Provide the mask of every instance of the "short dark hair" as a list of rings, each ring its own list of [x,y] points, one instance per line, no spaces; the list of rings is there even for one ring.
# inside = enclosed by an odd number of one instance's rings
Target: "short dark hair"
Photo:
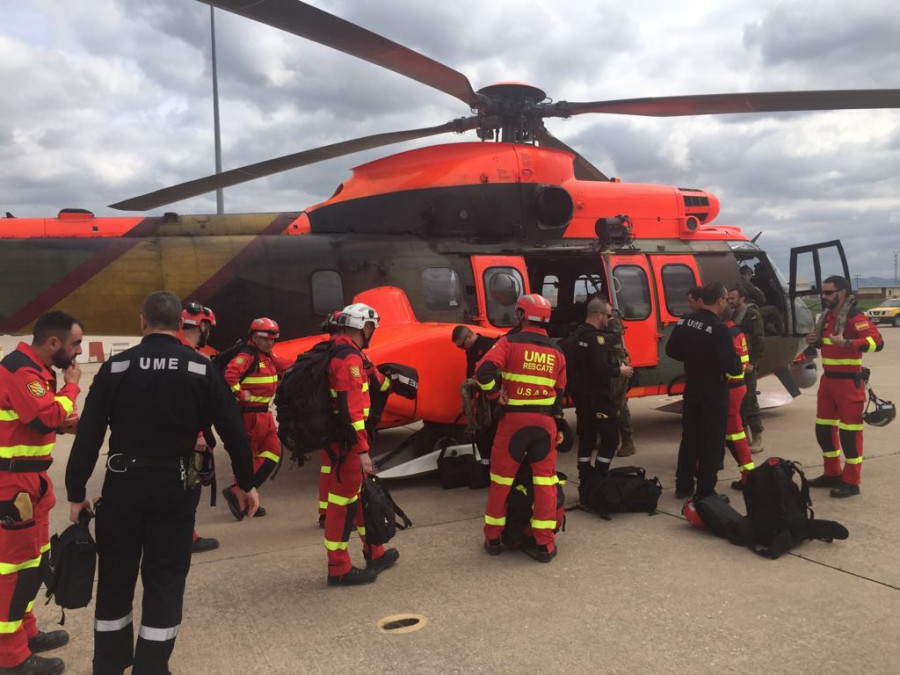
[[[745,274],[743,273],[748,272],[752,275],[754,271],[751,269],[749,265],[741,265],[739,270],[741,274]]]
[[[151,328],[172,331],[178,330],[182,314],[181,300],[173,292],[162,290],[149,294],[144,300],[141,307],[141,315]]]
[[[82,322],[73,316],[61,310],[52,310],[41,315],[36,321],[33,328],[33,345],[42,345],[50,338],[54,336],[65,342],[75,323],[84,330]]]
[[[697,301],[701,300],[702,292],[702,286],[695,285],[688,291],[687,295],[691,297],[693,300]]]
[[[729,292],[733,291],[737,293],[741,298],[747,298],[748,294],[746,288],[741,284],[736,284],[730,288]]]
[[[466,336],[471,332],[470,328],[464,325],[458,325],[453,329],[451,338],[454,343],[457,344]]]
[[[851,291],[851,287],[850,283],[848,279],[842,276],[838,275],[833,275],[824,279],[823,283],[830,283],[834,285],[837,290],[841,290],[849,292]]]
[[[724,284],[720,282],[710,282],[703,286],[701,290],[701,300],[705,305],[712,306],[721,298],[727,294]]]

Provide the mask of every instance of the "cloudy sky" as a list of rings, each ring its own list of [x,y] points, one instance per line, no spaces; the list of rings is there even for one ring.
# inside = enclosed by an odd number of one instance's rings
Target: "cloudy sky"
[[[543,88],[552,99],[577,101],[722,92],[900,87],[900,15],[893,0],[702,1],[514,0],[313,0],[314,5],[410,47],[466,74],[475,89],[499,81],[524,81]],[[0,0],[0,209],[21,217],[52,216],[62,207],[85,207],[100,215],[120,215],[106,204],[214,172],[209,7],[193,0]],[[768,249],[785,272],[789,246],[841,237],[849,253],[852,273],[894,277],[893,251],[900,250],[900,110],[659,119],[592,115],[547,122],[550,130],[608,174],[633,182],[651,182],[707,189],[718,195],[723,205],[718,222],[739,225]],[[224,169],[368,134],[440,124],[470,112],[459,100],[393,73],[297,37],[218,10],[216,20]],[[332,160],[226,190],[227,212],[298,210],[327,198],[354,166],[392,152],[385,149]],[[190,213],[214,213],[215,197],[211,194],[158,209]]]

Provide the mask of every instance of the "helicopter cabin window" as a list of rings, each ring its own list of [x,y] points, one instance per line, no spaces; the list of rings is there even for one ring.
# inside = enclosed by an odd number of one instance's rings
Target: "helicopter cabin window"
[[[484,271],[484,282],[487,316],[490,323],[497,327],[511,327],[517,323],[515,305],[519,297],[523,294],[524,284],[520,271],[512,267],[491,267]]]
[[[427,268],[423,270],[421,275],[423,294],[426,306],[429,310],[441,312],[457,311],[461,304],[461,291],[459,277],[454,269],[441,267],[443,268]]]
[[[613,274],[616,296],[619,309],[622,313],[625,320],[643,320],[649,317],[651,312],[651,303],[650,290],[647,275],[643,269],[635,265],[619,265],[614,269]]]
[[[555,275],[546,275],[543,279],[541,286],[541,295],[548,300],[552,308],[556,308],[558,304],[559,278]]]
[[[689,308],[687,297],[688,292],[697,284],[694,274],[689,266],[681,264],[665,264],[661,270],[661,274],[666,306],[669,313],[674,316],[682,316],[688,312]]]
[[[311,278],[311,288],[314,314],[324,316],[332,311],[341,309],[345,307],[341,276],[336,270],[320,270],[312,273]]]

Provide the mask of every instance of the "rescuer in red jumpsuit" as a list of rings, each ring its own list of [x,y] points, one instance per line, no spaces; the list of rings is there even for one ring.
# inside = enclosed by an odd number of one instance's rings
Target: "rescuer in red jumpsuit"
[[[741,416],[741,405],[747,390],[743,372],[735,375],[726,372],[726,381],[728,389],[729,400],[725,440],[732,455],[738,464],[741,474],[740,480],[732,482],[732,489],[742,490],[747,477],[747,473],[755,467]],[[746,337],[741,329],[734,324],[733,320],[729,319],[724,322],[733,340],[735,352],[744,368],[749,364],[749,350]]]
[[[863,460],[863,413],[866,400],[866,387],[862,373],[862,353],[880,351],[883,347],[883,340],[878,330],[860,310],[856,308],[849,281],[842,276],[830,276],[823,282],[821,294],[824,312],[820,319],[815,332],[806,336],[806,343],[820,348],[824,374],[818,389],[816,421],[816,438],[823,452],[824,474],[808,482],[811,487],[829,487],[831,497],[844,498],[860,494],[861,464]],[[846,460],[842,470],[840,458],[842,449]]]
[[[534,484],[533,516],[530,524],[536,546],[525,551],[539,561],[549,563],[557,554],[554,538],[556,519],[558,478],[556,473],[557,433],[554,415],[559,409],[566,383],[565,357],[543,328],[550,321],[551,304],[537,293],[518,298],[516,309],[521,330],[501,337],[476,366],[475,377],[482,389],[491,394],[499,394],[504,410],[500,420],[491,454],[491,482],[485,514],[484,547],[490,555],[500,554],[503,548],[501,536],[506,523],[507,498],[520,465],[525,461],[530,462]]]
[[[378,313],[370,306],[360,303],[354,303],[344,308],[337,320],[334,341],[337,349],[329,364],[328,373],[334,408],[338,417],[337,436],[327,447],[331,462],[331,470],[328,474],[327,507],[325,521],[324,544],[327,551],[328,571],[328,584],[332,586],[365,584],[374,581],[378,574],[394,564],[400,556],[395,548],[385,549],[382,545],[370,546],[366,543],[364,518],[360,501],[360,490],[364,474],[372,473],[373,469],[366,426],[370,406],[369,379],[364,366],[364,357],[361,350],[367,347],[379,321]],[[353,567],[348,549],[349,535],[354,522],[360,535],[367,564],[365,568]]]
[[[0,673],[15,672],[42,674],[61,673],[65,667],[62,659],[39,657],[36,653],[62,647],[70,639],[65,630],[43,632],[38,630],[32,610],[49,550],[49,513],[56,500],[47,470],[52,462],[51,453],[57,433],[74,432],[77,416],[75,410],[81,371],[75,359],[82,351],[83,327],[77,319],[61,311],[51,311],[38,318],[34,325],[32,345],[23,342],[0,362],[0,525],[0,669]],[[63,370],[64,386],[58,390],[54,366]]]
[[[290,360],[280,358],[273,351],[274,344],[279,335],[279,326],[274,320],[265,317],[255,319],[250,326],[248,343],[227,366],[224,378],[237,399],[246,432],[249,438],[254,457],[254,483],[258,490],[274,470],[281,458],[281,445],[277,435],[275,419],[269,409],[276,391],[280,374],[293,364]],[[233,515],[238,521],[244,517],[236,494],[232,486],[223,490],[223,494]],[[267,513],[261,506],[256,513],[256,517],[262,517]]]

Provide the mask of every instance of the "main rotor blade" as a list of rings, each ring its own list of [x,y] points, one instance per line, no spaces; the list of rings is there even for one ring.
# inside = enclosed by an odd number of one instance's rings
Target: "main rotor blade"
[[[878,90],[841,90],[741,93],[630,99],[588,102],[570,102],[562,101],[546,107],[545,117],[566,116],[587,113],[606,113],[664,117],[717,114],[828,110],[893,108],[900,107],[900,89]]]
[[[461,100],[471,107],[477,107],[478,98],[467,78],[462,74],[434,60],[368,30],[298,0],[198,0],[204,3],[289,32],[383,67],[444,92]]]
[[[378,134],[315,148],[249,165],[162,189],[110,205],[110,208],[131,211],[144,211],[273,174],[345,155],[392,144],[449,132],[462,132],[477,127],[477,117],[458,119],[445,124],[426,128]]]
[[[538,140],[542,146],[563,150],[572,153],[575,157],[574,162],[575,178],[581,180],[609,181],[609,178],[587,160],[579,153],[555,137],[544,127],[541,131],[536,134]]]

